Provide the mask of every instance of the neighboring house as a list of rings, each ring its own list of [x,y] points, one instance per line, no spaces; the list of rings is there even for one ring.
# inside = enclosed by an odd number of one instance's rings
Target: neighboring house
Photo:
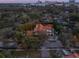
[[[47,14],[46,13],[45,18],[41,19],[39,23],[37,23],[35,29],[34,27],[34,31],[36,34],[41,33],[46,33],[46,35],[52,35],[54,27],[53,22],[53,21],[52,17]]]
[[[41,24],[36,24],[36,26],[34,30],[35,34],[38,35],[38,33],[47,33],[45,34],[50,36],[53,35],[53,25],[51,24],[43,24],[39,23]]]
[[[79,54],[78,53],[74,53],[69,55],[64,56],[64,58],[79,58]]]
[[[70,51],[72,50],[67,50],[63,49],[62,51],[64,55],[62,56],[65,58],[79,58],[79,54],[75,52]]]
[[[51,35],[53,31],[54,27],[52,18],[49,16],[47,16],[47,18],[39,20],[41,21],[37,23],[34,29],[35,30],[27,31],[26,32],[27,36],[30,36],[36,34],[34,35],[38,35],[38,33],[46,33],[47,35]]]
[[[34,30],[34,31],[39,32],[50,30],[54,27],[50,24],[37,24]]]

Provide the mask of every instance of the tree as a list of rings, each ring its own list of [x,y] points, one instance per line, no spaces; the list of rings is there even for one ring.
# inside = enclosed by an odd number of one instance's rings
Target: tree
[[[27,48],[27,43],[25,42],[27,38],[26,37],[23,32],[16,31],[15,35],[14,35],[16,39],[18,46],[18,48]]]
[[[24,34],[22,32],[16,31],[15,36],[17,39],[18,40],[20,41],[21,39],[21,42],[24,37]]]
[[[41,39],[40,41],[39,37],[27,37],[26,42],[28,46],[28,48],[32,49],[36,49],[40,47],[40,43]]]
[[[79,14],[77,13],[71,13],[70,16],[70,21],[78,21],[79,23]]]
[[[41,14],[35,13],[29,13],[28,16],[32,19],[39,19],[41,16]]]
[[[5,58],[5,55],[0,53],[0,58]]]
[[[7,55],[3,52],[5,51],[0,51],[0,58],[5,58],[6,56]]]
[[[29,30],[33,30],[35,26],[35,24],[29,23],[24,23],[26,24],[22,24],[17,27],[17,31],[18,30],[23,32]]]
[[[54,28],[56,32],[60,33],[60,30],[63,29],[63,25],[58,23],[56,22],[58,21],[54,21],[53,24],[54,24]]]

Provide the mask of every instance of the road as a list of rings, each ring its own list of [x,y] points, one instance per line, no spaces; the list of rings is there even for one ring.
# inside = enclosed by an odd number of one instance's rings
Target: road
[[[41,48],[41,57],[44,58],[49,58],[50,57],[49,50],[55,50],[63,47],[62,43],[58,40],[58,36],[53,36],[55,37],[51,36],[48,38],[49,39],[44,42],[42,47]]]

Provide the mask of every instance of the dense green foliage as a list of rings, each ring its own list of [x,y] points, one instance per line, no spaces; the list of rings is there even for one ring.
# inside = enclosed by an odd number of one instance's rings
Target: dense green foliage
[[[70,20],[73,21],[78,21],[79,23],[79,14],[75,13],[71,13],[70,16]]]

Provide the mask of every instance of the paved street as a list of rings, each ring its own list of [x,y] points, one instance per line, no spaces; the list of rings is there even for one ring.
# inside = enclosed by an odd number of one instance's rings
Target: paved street
[[[49,39],[45,41],[42,47],[41,48],[41,57],[48,58],[46,57],[50,57],[49,52],[49,50],[54,50],[59,49],[63,47],[62,43],[58,40],[58,36],[53,37],[52,35],[50,38],[49,36]]]

